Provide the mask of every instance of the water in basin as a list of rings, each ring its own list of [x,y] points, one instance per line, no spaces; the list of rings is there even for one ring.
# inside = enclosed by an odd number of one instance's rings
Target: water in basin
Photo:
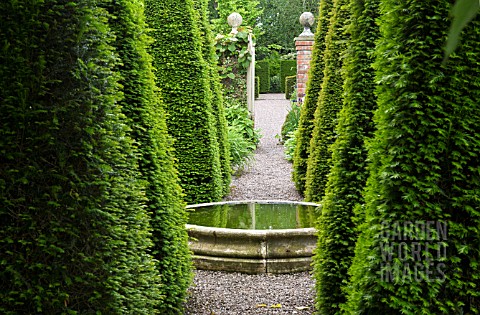
[[[261,203],[244,203],[242,204],[226,204],[202,206],[188,209],[189,217],[188,223],[194,225],[235,229],[252,229],[257,230],[280,229],[293,229],[314,227],[317,216],[316,206],[302,204],[274,203],[263,204]]]

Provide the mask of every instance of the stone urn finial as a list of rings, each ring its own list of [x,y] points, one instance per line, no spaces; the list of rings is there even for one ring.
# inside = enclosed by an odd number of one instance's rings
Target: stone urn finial
[[[243,20],[242,16],[239,13],[235,12],[229,15],[227,19],[228,24],[232,27],[232,31],[231,32],[232,34],[236,34],[238,33],[237,28],[242,24]]]
[[[311,36],[315,35],[311,32],[311,26],[313,26],[315,20],[314,15],[310,12],[306,12],[302,13],[299,19],[300,23],[304,28],[303,32],[299,35],[302,36]]]

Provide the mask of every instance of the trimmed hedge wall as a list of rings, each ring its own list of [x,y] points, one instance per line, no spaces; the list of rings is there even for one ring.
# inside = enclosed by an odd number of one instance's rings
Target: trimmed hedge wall
[[[288,76],[296,76],[297,70],[297,64],[296,60],[280,60],[280,72],[281,92],[286,92],[285,78]]]
[[[337,116],[343,104],[343,88],[344,78],[340,70],[343,64],[342,59],[337,57],[346,54],[346,46],[349,36],[344,30],[349,14],[347,4],[349,0],[335,0],[333,8],[333,13],[330,26],[325,40],[326,46],[324,54],[324,75],[320,93],[318,99],[317,108],[314,115],[314,128],[310,145],[310,154],[308,158],[305,188],[305,200],[318,202],[323,198],[328,174],[331,167],[331,151],[328,149],[335,139],[335,135],[334,130],[338,121]]]
[[[146,0],[147,22],[151,28],[154,39],[152,50],[158,85],[161,90],[168,114],[167,119],[168,132],[175,138],[174,145],[181,185],[185,194],[185,201],[190,204],[195,203],[218,201],[222,196],[224,191],[220,164],[219,149],[216,137],[215,119],[212,113],[212,96],[209,80],[209,67],[203,57],[201,39],[198,23],[192,0],[180,1],[171,0],[161,1]]]
[[[159,274],[154,261],[149,253],[151,249],[149,218],[146,212],[143,183],[139,179],[136,154],[118,102],[121,98],[118,74],[112,70],[118,63],[112,44],[112,34],[107,21],[112,17],[102,6],[104,2],[86,0],[77,5],[66,1],[20,1],[5,1],[0,4],[2,49],[0,53],[0,152],[0,253],[0,314],[83,314],[87,313],[118,314],[154,314],[160,293]]]
[[[229,193],[232,169],[230,163],[230,150],[227,132],[227,121],[225,115],[224,101],[222,91],[222,86],[217,66],[217,58],[215,50],[213,34],[208,19],[208,1],[204,0],[194,0],[195,12],[199,14],[199,25],[203,46],[202,50],[204,59],[207,63],[208,68],[210,88],[213,94],[212,105],[212,109],[215,120],[215,125],[217,133],[216,137],[220,150],[220,162],[223,184],[223,196]]]
[[[306,177],[308,155],[309,157],[310,143],[314,127],[314,114],[317,107],[319,93],[321,89],[321,85],[323,80],[325,62],[323,58],[323,54],[325,49],[325,38],[328,31],[333,5],[333,0],[325,0],[320,2],[319,15],[317,26],[314,37],[314,41],[306,89],[306,93],[302,107],[300,117],[293,160],[293,167],[292,178],[298,191],[304,196]]]
[[[339,122],[336,128],[337,138],[331,147],[332,153],[332,167],[325,190],[325,196],[322,201],[322,211],[317,223],[318,241],[314,257],[314,275],[316,282],[316,309],[322,314],[332,314],[341,313],[340,306],[346,302],[345,288],[348,281],[348,269],[352,261],[357,234],[354,208],[363,202],[363,197],[362,193],[368,176],[367,168],[367,150],[364,142],[373,135],[374,126],[372,118],[373,112],[376,107],[375,86],[375,74],[372,66],[375,48],[375,41],[379,35],[379,30],[375,21],[379,14],[378,9],[379,0],[350,1],[350,10],[351,22],[349,28],[351,38],[345,64],[343,70],[346,77],[344,87],[344,106],[339,114]]]
[[[296,75],[292,75],[294,76],[289,76],[285,77],[285,96],[287,100],[291,100],[290,99],[295,90],[296,86]]]
[[[124,98],[121,103],[122,109],[128,120],[131,129],[130,134],[137,145],[141,178],[146,185],[145,194],[147,198],[146,205],[151,217],[151,222],[154,245],[153,250],[154,257],[157,259],[156,268],[160,273],[161,285],[159,296],[155,296],[158,313],[165,314],[182,312],[187,290],[192,280],[192,268],[188,243],[188,237],[185,227],[187,220],[185,206],[173,158],[172,140],[167,133],[165,109],[155,85],[151,58],[147,52],[150,39],[145,35],[147,27],[145,22],[143,1],[119,0],[110,3],[109,12],[115,12],[116,18],[110,22],[116,37],[115,46],[121,62],[118,68]]]
[[[270,90],[270,71],[269,62],[266,60],[259,60],[261,61],[256,61],[255,66],[256,67],[255,71],[257,75],[260,79],[260,93],[268,93]]]
[[[258,99],[259,98],[260,90],[260,78],[257,76],[255,76],[255,99]]]
[[[478,197],[480,189],[480,104],[480,83],[478,76],[480,65],[476,56],[480,55],[480,19],[474,19],[464,30],[461,44],[448,62],[442,66],[443,46],[450,24],[448,17],[452,1],[441,0],[429,3],[386,0],[380,2],[381,12],[396,12],[396,14],[383,14],[380,20],[381,37],[377,44],[376,55],[378,109],[374,118],[377,130],[369,146],[369,158],[372,162],[365,198],[365,223],[360,229],[362,233],[357,244],[355,257],[350,271],[352,278],[346,311],[350,313],[417,314],[480,314],[480,270],[477,265],[480,260],[480,201]],[[399,259],[398,250],[388,249],[404,240],[409,247],[415,243],[418,254],[408,248]],[[427,221],[434,222],[430,226],[431,235],[422,237],[421,222],[426,225]],[[408,222],[417,223],[418,227],[412,236]]]

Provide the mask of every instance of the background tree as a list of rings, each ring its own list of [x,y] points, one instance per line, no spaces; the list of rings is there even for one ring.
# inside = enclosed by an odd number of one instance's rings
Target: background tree
[[[302,13],[307,11],[313,13],[317,19],[319,6],[324,1],[310,0],[259,0],[259,6],[262,12],[258,19],[257,23],[261,31],[260,35],[257,40],[257,47],[260,49],[259,54],[261,58],[262,48],[266,48],[271,45],[279,45],[283,48],[282,53],[295,52],[295,45],[294,38],[302,32],[302,26],[299,22],[299,18]],[[315,25],[311,30],[315,32]]]
[[[345,303],[346,298],[344,290],[348,281],[348,270],[354,254],[354,249],[357,236],[355,215],[354,211],[355,207],[363,202],[363,190],[368,176],[367,167],[367,149],[364,142],[373,134],[374,126],[372,119],[373,112],[376,107],[375,86],[375,74],[372,65],[374,60],[375,42],[380,32],[375,21],[379,14],[378,9],[378,0],[350,0],[349,9],[351,20],[348,30],[350,36],[344,69],[345,76],[344,91],[344,105],[339,114],[339,122],[336,128],[337,137],[331,148],[332,152],[332,168],[329,175],[324,197],[322,201],[322,210],[317,224],[318,236],[318,242],[314,258],[314,274],[316,281],[316,309],[322,314],[334,314],[341,313],[340,306]]]
[[[258,0],[208,0],[209,4],[210,14],[209,12],[210,20],[213,25],[213,29],[215,33],[227,34],[230,33],[231,29],[227,22],[227,18],[231,13],[236,12],[242,16],[243,21],[242,26],[248,26],[252,28],[255,35],[259,35],[261,31],[257,28],[258,18],[262,12]]]
[[[320,2],[319,12],[319,16],[317,20],[317,27],[315,32],[312,56],[308,77],[305,98],[301,110],[296,139],[296,143],[293,161],[293,180],[298,191],[304,195],[307,169],[307,162],[309,154],[310,143],[312,136],[314,125],[313,120],[318,101],[318,97],[323,79],[323,75],[325,63],[323,56],[325,48],[325,38],[329,27],[333,4],[333,0],[324,0]]]
[[[159,92],[156,88],[151,59],[147,51],[150,40],[147,36],[143,0],[119,0],[109,3],[108,10],[114,14],[110,23],[115,36],[114,44],[120,61],[116,68],[124,96],[120,104],[130,127],[130,135],[135,141],[141,178],[146,186],[145,192],[147,209],[150,214],[154,244],[153,253],[157,261],[156,268],[160,273],[162,284],[159,296],[155,298],[158,302],[158,312],[162,314],[181,313],[187,289],[190,284],[192,276],[188,237],[185,226],[187,220],[184,202],[173,158],[172,140],[167,133],[164,103],[161,102]]]
[[[179,178],[185,194],[185,202],[190,203],[217,201],[223,196],[222,179],[215,121],[212,111],[212,96],[208,76],[209,67],[203,57],[201,39],[197,15],[194,11],[193,0],[181,1],[170,0],[161,2],[146,0],[147,23],[153,29],[152,35],[155,40],[152,46],[152,54],[156,71],[157,83],[161,90],[168,114],[167,119],[168,132],[175,138],[174,145],[176,158],[178,162]]]
[[[449,21],[447,17],[452,1],[402,2],[387,0],[380,3],[382,15],[380,22],[381,35],[376,53],[378,109],[374,118],[377,128],[374,138],[369,146],[369,158],[372,162],[365,198],[365,223],[362,227],[351,269],[352,279],[346,311],[350,313],[419,314],[480,314],[480,294],[477,288],[480,278],[478,264],[480,257],[479,175],[480,133],[478,121],[480,117],[478,73],[480,69],[477,57],[480,47],[478,40],[480,21],[476,19],[465,28],[462,43],[446,64],[441,65],[444,54],[442,45],[447,35]],[[407,250],[400,261],[398,253],[387,248],[399,242],[393,235],[411,235],[410,227],[400,224],[395,234],[391,233],[393,222],[407,222],[423,221],[446,222],[448,235],[433,232],[431,241],[419,235],[406,240],[407,246],[420,242],[421,250],[417,255]],[[446,253],[436,254],[446,247]],[[405,264],[416,267],[410,270]]]
[[[0,5],[2,49],[0,53],[0,124],[1,128],[0,147],[0,244],[0,314],[110,313],[153,314],[155,310],[159,295],[159,275],[149,251],[152,246],[149,229],[149,219],[144,206],[144,191],[138,176],[136,155],[118,102],[121,98],[118,76],[113,70],[117,62],[111,40],[112,36],[107,19],[111,17],[101,6],[106,3],[86,0],[74,5],[67,1],[30,2],[26,1],[4,1]]]
[[[310,144],[307,166],[305,193],[305,199],[308,201],[319,201],[323,198],[328,175],[331,167],[331,152],[329,148],[334,141],[336,136],[334,132],[335,127],[338,121],[337,116],[343,104],[343,87],[344,77],[342,72],[342,68],[347,46],[346,46],[349,36],[346,31],[346,26],[349,21],[349,14],[344,0],[334,0],[333,6],[333,10],[327,35],[325,40],[324,65],[324,75],[319,96],[318,95],[317,107],[314,114],[314,127]]]

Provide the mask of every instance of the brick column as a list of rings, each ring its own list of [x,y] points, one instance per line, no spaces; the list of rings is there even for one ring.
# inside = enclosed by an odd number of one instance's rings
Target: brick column
[[[306,91],[306,85],[308,77],[308,73],[312,56],[312,52],[314,40],[314,36],[304,36],[300,35],[299,37],[295,38],[295,42],[297,54],[297,73],[296,77],[297,81],[297,99],[299,103],[303,101]]]

